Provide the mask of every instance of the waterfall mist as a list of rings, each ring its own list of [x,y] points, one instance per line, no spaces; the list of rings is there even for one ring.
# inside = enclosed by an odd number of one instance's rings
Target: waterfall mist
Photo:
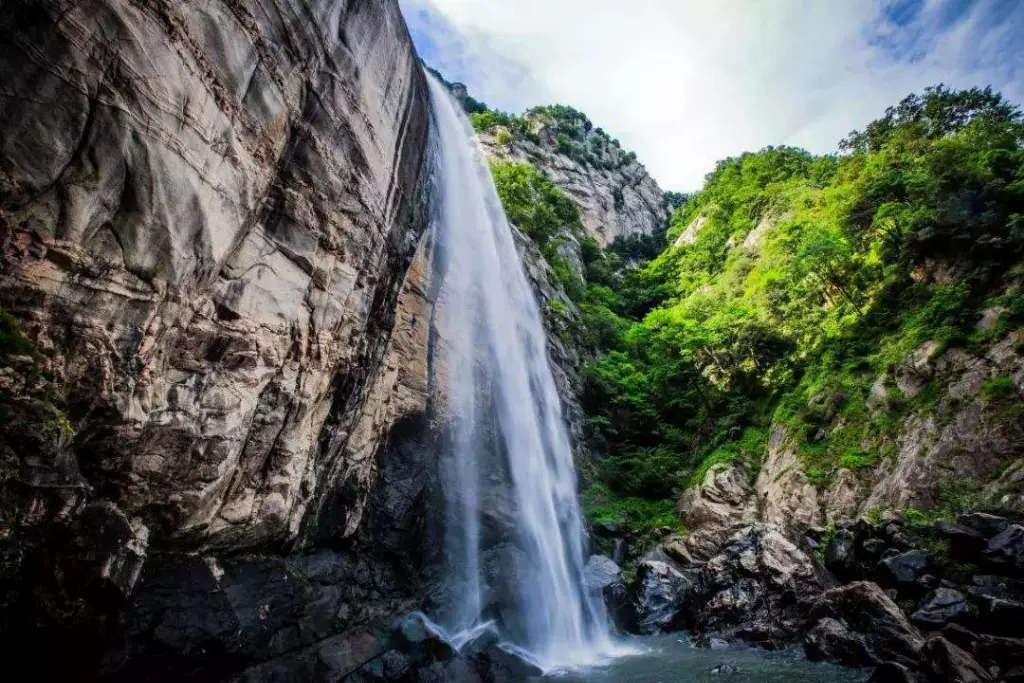
[[[453,604],[437,617],[447,634],[469,633],[494,619],[505,644],[526,653],[546,670],[592,664],[614,653],[601,598],[585,588],[583,570],[587,559],[586,536],[578,502],[571,446],[548,356],[540,311],[522,265],[487,164],[464,113],[442,84],[429,75],[436,202],[432,227],[444,291],[437,323],[445,343],[439,353],[447,383],[448,446],[443,454],[446,570]],[[500,496],[508,513],[500,540],[494,540],[494,520],[486,513]]]

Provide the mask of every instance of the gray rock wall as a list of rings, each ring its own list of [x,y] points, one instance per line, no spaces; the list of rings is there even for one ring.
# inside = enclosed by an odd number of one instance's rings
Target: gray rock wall
[[[425,356],[423,264],[411,268],[425,225],[424,167],[428,122],[425,80],[395,0],[79,0],[21,0],[3,4],[0,25],[0,304],[42,350],[41,362],[67,419],[46,432],[46,447],[0,443],[2,631],[20,634],[4,646],[33,646],[66,643],[69,649],[48,664],[84,670],[104,651],[104,628],[129,599],[167,587],[147,579],[146,566],[175,567],[177,553],[202,552],[210,561],[196,565],[216,582],[217,554],[256,551],[272,554],[322,541],[357,544],[368,514],[390,532],[411,534],[416,492],[388,452],[426,407]],[[331,632],[354,628],[362,616],[332,621]],[[383,603],[409,594],[394,585]],[[20,590],[9,612],[9,586]],[[183,639],[199,637],[181,624]]]
[[[580,128],[576,133],[580,140],[580,149],[591,150],[591,162],[560,153],[555,131],[534,120],[527,113],[526,122],[537,130],[534,139],[528,139],[518,134],[512,136],[504,143],[499,142],[501,128],[478,135],[488,155],[498,159],[532,164],[572,199],[579,209],[583,229],[604,248],[620,236],[652,234],[667,227],[669,211],[660,188],[641,163],[616,146],[605,144],[595,131]]]
[[[57,369],[70,393],[75,439],[69,451],[87,489],[106,488],[131,515],[145,510],[169,537],[188,533],[201,543],[235,548],[294,539],[314,493],[323,490],[328,474],[364,475],[359,466],[337,467],[345,449],[321,447],[321,429],[328,417],[336,435],[356,420],[388,339],[396,297],[418,238],[413,213],[427,128],[425,89],[419,67],[395,2],[156,2],[43,0],[17,3],[1,19],[0,203],[5,213],[1,304],[22,318],[28,334],[60,357]],[[74,475],[68,462],[46,464],[66,480]]]

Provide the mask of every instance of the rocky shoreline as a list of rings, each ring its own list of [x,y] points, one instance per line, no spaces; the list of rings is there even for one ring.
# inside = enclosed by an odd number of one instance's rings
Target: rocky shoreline
[[[873,519],[843,521],[828,529],[813,528],[794,542],[773,524],[755,523],[738,528],[709,559],[695,559],[682,538],[668,537],[636,562],[636,577],[628,586],[621,572],[613,572],[611,560],[603,557],[604,596],[620,630],[643,633],[687,631],[696,646],[718,647],[728,643],[743,643],[774,650],[799,645],[811,661],[823,660],[849,667],[872,668],[871,682],[936,683],[943,681],[1024,681],[1024,526],[1002,517],[981,513],[963,515],[956,521],[927,524],[901,513],[888,511]]]

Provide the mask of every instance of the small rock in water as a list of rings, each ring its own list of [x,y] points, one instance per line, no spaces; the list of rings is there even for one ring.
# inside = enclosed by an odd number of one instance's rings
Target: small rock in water
[[[736,666],[729,664],[722,664],[713,668],[710,673],[714,675],[723,675],[728,676],[735,675],[740,670]]]
[[[713,651],[728,649],[729,643],[723,639],[714,637],[712,637],[708,642],[708,648]]]

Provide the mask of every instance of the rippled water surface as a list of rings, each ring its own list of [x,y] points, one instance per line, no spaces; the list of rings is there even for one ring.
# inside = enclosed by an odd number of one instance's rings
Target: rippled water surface
[[[771,652],[749,647],[737,647],[714,651],[692,647],[684,637],[677,634],[633,639],[629,643],[645,650],[644,654],[617,659],[609,666],[542,679],[547,683],[724,683],[864,683],[870,675],[868,671],[847,669],[827,664],[808,662],[799,650]],[[714,669],[723,665],[736,668],[734,673]]]

